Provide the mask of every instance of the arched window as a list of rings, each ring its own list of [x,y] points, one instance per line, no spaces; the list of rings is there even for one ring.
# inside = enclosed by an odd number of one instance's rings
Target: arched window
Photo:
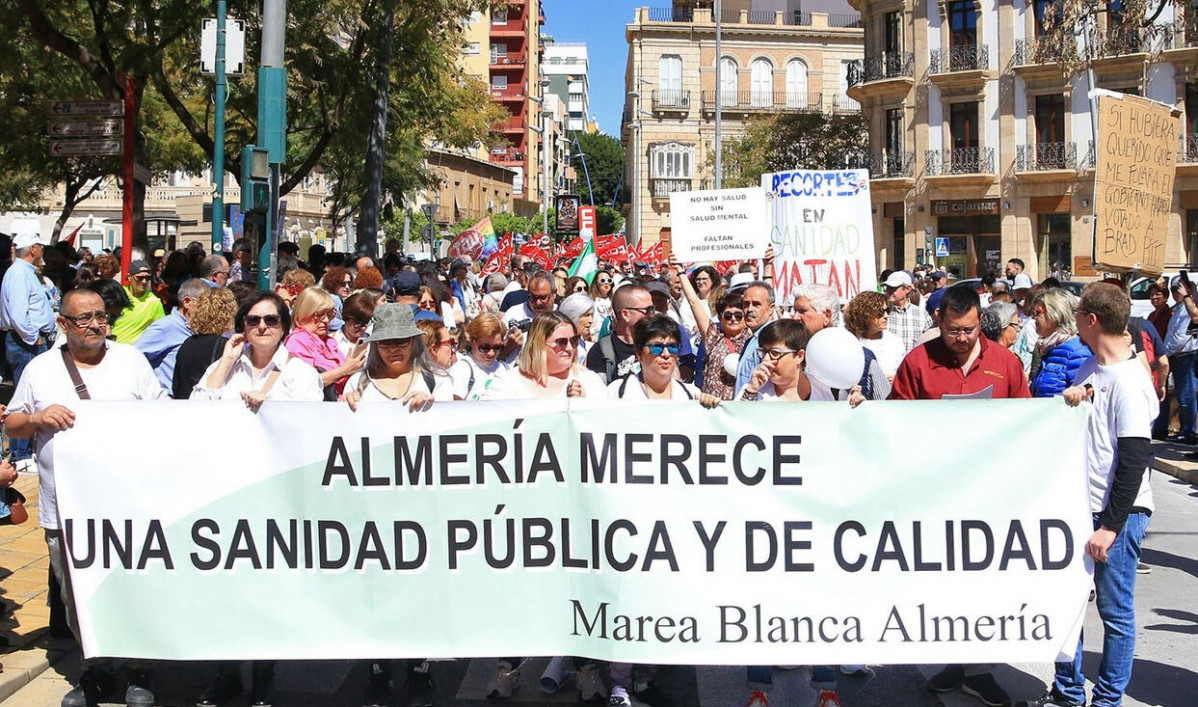
[[[809,107],[808,102],[808,73],[806,64],[797,59],[792,59],[787,63],[786,78],[786,104],[789,109],[805,109]]]
[[[751,65],[751,105],[758,108],[771,107],[773,103],[773,75],[772,66],[768,60],[760,58],[754,60]]]
[[[722,106],[735,106],[737,102],[738,78],[736,61],[729,57],[723,57],[720,62],[720,72],[719,101]]]

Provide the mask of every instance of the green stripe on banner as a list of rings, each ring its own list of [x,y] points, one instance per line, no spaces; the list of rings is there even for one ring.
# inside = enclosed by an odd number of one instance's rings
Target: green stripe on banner
[[[1086,413],[1055,400],[914,402],[725,404],[710,412],[693,403],[639,404],[579,400],[518,403],[440,403],[411,415],[398,404],[363,404],[356,414],[340,403],[268,403],[255,415],[236,403],[79,403],[75,427],[51,443],[86,655],[176,659],[327,659],[533,655],[577,655],[630,662],[701,664],[765,664],[1045,662],[1074,651],[1090,583],[1083,547],[1092,532],[1080,443]],[[113,446],[112,420],[136,420],[136,454],[95,454]],[[1012,440],[1037,451],[1035,463],[1010,464],[995,440]]]

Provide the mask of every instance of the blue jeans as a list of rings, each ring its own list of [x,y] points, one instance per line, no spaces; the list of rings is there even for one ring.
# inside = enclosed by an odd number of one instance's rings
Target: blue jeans
[[[772,666],[750,666],[746,668],[747,676],[747,681],[751,690],[768,691],[772,686]],[[833,666],[813,666],[811,683],[814,688],[824,690],[836,690],[837,684],[837,676]]]
[[[33,345],[25,343],[18,334],[9,330],[5,335],[5,356],[7,365],[13,376],[13,384],[15,389],[26,366],[37,355],[47,350],[47,345],[45,337],[40,337],[40,342]],[[31,458],[33,449],[33,439],[9,439],[9,450],[12,462]]]
[[[1174,385],[1178,401],[1180,430],[1181,434],[1195,434],[1198,414],[1198,396],[1196,396],[1195,353],[1182,353],[1169,356],[1171,370],[1174,378]]]
[[[1136,632],[1134,609],[1134,590],[1142,544],[1150,518],[1147,514],[1132,512],[1108,553],[1107,563],[1096,562],[1094,576],[1096,603],[1104,628],[1103,653],[1091,701],[1091,707],[1118,707],[1131,677],[1134,657]],[[1083,641],[1079,635],[1079,643],[1073,662],[1057,663],[1054,690],[1061,696],[1085,705],[1085,677],[1082,671]],[[1095,515],[1095,528],[1099,523]]]

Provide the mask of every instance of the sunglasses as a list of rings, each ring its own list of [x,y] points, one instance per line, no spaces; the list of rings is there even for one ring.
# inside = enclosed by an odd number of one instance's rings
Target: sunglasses
[[[745,318],[743,312],[737,311],[726,311],[721,315],[721,319],[724,319],[732,321],[741,321]]]
[[[676,343],[664,344],[658,343],[644,345],[646,349],[652,356],[659,356],[666,352],[673,356],[677,356],[680,351],[680,346]]]
[[[767,349],[764,353],[772,360],[779,360],[785,356],[791,354],[796,354],[797,351],[786,349]]]
[[[436,345],[441,346],[448,346],[452,349],[456,348],[458,344],[457,338],[451,338],[440,342]]]
[[[477,350],[481,353],[500,353],[504,349],[503,345],[490,345],[482,344],[477,346]]]
[[[597,281],[601,284],[611,284],[613,280],[605,278],[601,278]]]
[[[561,337],[547,341],[547,344],[552,348],[556,350],[563,350],[575,347],[579,344],[580,337],[575,336],[573,337]]]
[[[274,328],[279,326],[281,322],[281,317],[275,313],[270,315],[245,315],[244,322],[247,327],[254,328],[264,324],[267,328]]]
[[[150,275],[140,275],[138,276],[133,276],[131,279],[138,282],[145,283],[150,281]]]

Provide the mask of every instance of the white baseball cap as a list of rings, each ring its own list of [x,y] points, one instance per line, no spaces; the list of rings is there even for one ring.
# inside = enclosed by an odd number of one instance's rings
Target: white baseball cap
[[[905,286],[911,287],[913,284],[911,277],[907,272],[899,270],[891,273],[883,283],[884,287],[897,288]]]
[[[49,239],[35,230],[18,232],[13,235],[13,244],[16,249],[24,249],[36,244],[46,246],[50,245]]]

